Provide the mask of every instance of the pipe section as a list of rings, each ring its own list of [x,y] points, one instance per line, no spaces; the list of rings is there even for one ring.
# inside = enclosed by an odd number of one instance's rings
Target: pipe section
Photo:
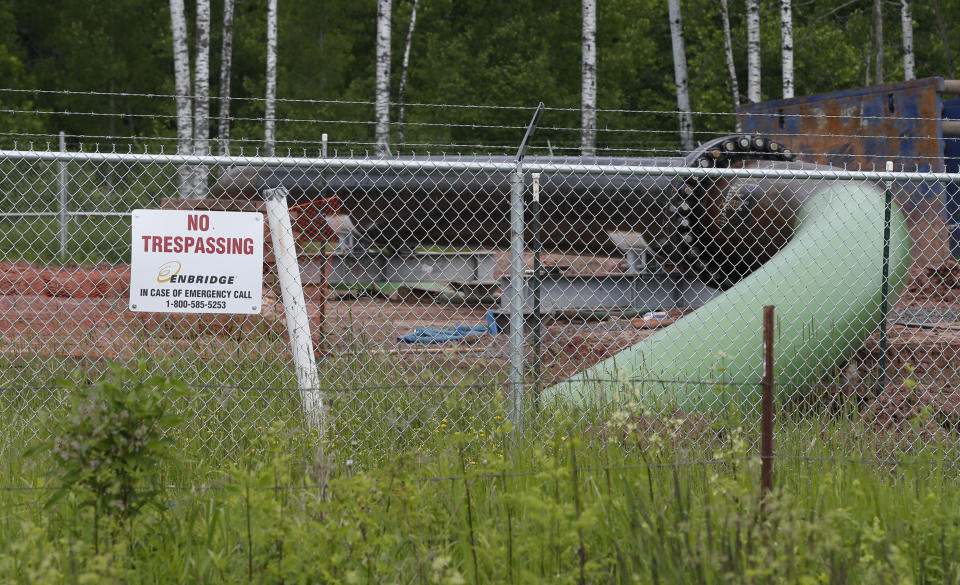
[[[748,410],[757,404],[762,371],[762,306],[775,304],[777,313],[776,351],[777,395],[781,401],[793,396],[801,387],[816,384],[851,356],[877,328],[881,321],[881,275],[883,259],[884,195],[878,188],[864,183],[833,183],[808,198],[797,212],[792,239],[765,264],[711,302],[662,331],[579,374],[544,391],[544,398],[585,405],[635,400],[647,406],[670,406],[687,411],[717,410],[734,404]],[[888,302],[895,302],[903,289],[910,260],[911,243],[904,215],[895,207],[890,222],[890,285]]]

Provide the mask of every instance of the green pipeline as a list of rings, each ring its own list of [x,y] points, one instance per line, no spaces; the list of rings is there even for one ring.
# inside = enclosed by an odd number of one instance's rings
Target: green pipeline
[[[635,402],[644,406],[671,406],[684,410],[709,410],[735,404],[747,409],[758,400],[762,368],[762,306],[775,305],[775,374],[778,400],[804,392],[827,377],[863,344],[881,323],[884,208],[884,194],[876,188],[865,184],[839,183],[809,198],[796,216],[795,234],[789,243],[761,267],[721,295],[669,327],[578,374],[545,390],[543,398],[587,405],[614,402]],[[905,219],[894,203],[891,216],[888,299],[891,307],[902,292],[910,260],[911,241]]]

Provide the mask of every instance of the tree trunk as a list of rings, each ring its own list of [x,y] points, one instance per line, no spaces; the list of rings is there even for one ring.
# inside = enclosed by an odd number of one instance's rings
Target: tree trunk
[[[196,43],[194,85],[195,94],[194,109],[194,154],[201,156],[209,155],[209,58],[210,36],[210,0],[197,0],[196,7],[197,12],[196,21]],[[207,169],[202,165],[198,165],[194,169],[191,195],[199,199],[205,196],[206,189]]]
[[[193,150],[192,133],[191,83],[190,75],[189,52],[187,41],[186,21],[183,0],[170,0],[176,101],[177,119],[177,137],[178,155],[191,155]],[[178,171],[179,181],[178,192],[181,197],[188,197],[191,192],[191,171],[188,165],[181,165]]]
[[[759,0],[747,0],[747,28],[748,50],[748,86],[747,95],[749,103],[757,103],[761,101],[761,55],[760,32]]]
[[[913,27],[910,0],[901,0],[901,16],[902,32],[904,71],[904,79],[908,81],[916,78],[915,67],[915,60],[913,40]]]
[[[794,48],[792,16],[791,0],[781,0],[781,30],[782,52],[782,68],[783,98],[788,99],[794,97],[795,90],[794,85]]]
[[[878,85],[884,83],[884,61],[883,22],[882,0],[874,0],[874,9],[873,14],[874,18],[875,42],[876,57],[875,66],[875,78]]]
[[[391,0],[378,0],[377,9],[376,67],[375,106],[375,134],[376,152],[378,156],[385,156],[389,154],[390,131],[389,126],[389,105],[391,38],[391,28],[392,4]]]
[[[677,102],[679,114],[681,146],[683,150],[688,152],[694,149],[693,128],[689,94],[689,89],[682,24],[680,0],[669,0],[668,5],[672,44]]]
[[[943,42],[951,79],[957,77],[954,59],[950,45],[947,24],[941,15],[939,0],[933,0],[933,5],[938,26],[942,42]]]
[[[732,102],[734,111],[738,109],[740,105],[740,96],[738,82],[733,53],[731,33],[729,19],[728,0],[720,0],[724,40],[724,47],[729,78]],[[737,124],[737,130],[740,130],[739,118]]]
[[[234,0],[224,0],[224,6],[221,59],[220,83],[219,87],[220,101],[218,136],[218,155],[229,155],[230,116],[231,72],[233,28]]]
[[[274,156],[275,152],[276,104],[277,63],[277,0],[268,0],[267,23],[266,70],[266,86],[264,124],[264,142],[263,155],[268,156]]]
[[[597,102],[596,29],[596,17],[597,11],[596,0],[582,0],[582,76],[581,99],[581,156],[596,156],[596,116]]]
[[[416,22],[417,10],[419,0],[414,0],[412,7],[410,21],[405,43],[405,46],[402,63],[401,75],[399,83],[398,100],[399,104],[398,121],[398,143],[401,148],[404,143],[404,117],[405,95],[411,47]]]

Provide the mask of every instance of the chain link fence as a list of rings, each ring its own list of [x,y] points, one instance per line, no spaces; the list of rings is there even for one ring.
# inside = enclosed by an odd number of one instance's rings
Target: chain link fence
[[[357,461],[387,446],[418,449],[440,438],[486,445],[501,456],[512,435],[541,440],[577,433],[634,441],[641,449],[666,438],[722,448],[733,440],[758,441],[763,305],[776,305],[776,401],[780,453],[813,457],[856,435],[871,457],[953,443],[960,418],[956,348],[960,347],[959,272],[950,253],[953,225],[944,220],[942,205],[953,205],[960,174],[920,171],[904,160],[891,169],[849,170],[792,150],[789,140],[735,134],[709,141],[682,157],[626,158],[439,156],[276,158],[24,150],[0,151],[0,349],[4,450],[17,449],[44,432],[43,413],[60,408],[70,389],[55,382],[71,376],[77,385],[95,382],[111,361],[137,362],[187,382],[192,392],[180,407],[192,421],[181,430],[183,443],[229,460],[245,453],[269,430],[303,449],[322,445]],[[263,303],[257,315],[150,313],[130,311],[131,213],[138,208],[265,213],[263,198],[269,189],[284,196],[292,223],[319,385],[305,388],[296,374],[271,233],[265,233]],[[304,403],[322,403],[319,420],[304,414]]]

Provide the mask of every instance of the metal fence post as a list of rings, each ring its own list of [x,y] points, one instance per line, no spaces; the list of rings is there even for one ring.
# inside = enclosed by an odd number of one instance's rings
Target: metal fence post
[[[518,160],[515,171],[510,175],[511,193],[510,256],[510,277],[511,295],[509,300],[510,312],[509,356],[509,373],[510,409],[509,416],[515,436],[522,436],[522,430],[524,407],[524,286],[523,278],[524,264],[524,189],[522,169],[522,163]]]
[[[524,395],[524,303],[525,291],[523,275],[524,271],[525,225],[523,160],[544,109],[544,103],[540,102],[526,130],[517,152],[515,169],[510,176],[511,193],[510,266],[510,279],[511,293],[510,297],[509,372],[508,377],[510,396],[510,406],[509,419],[512,425],[514,438],[523,437]]]
[[[59,162],[58,177],[59,214],[58,217],[59,222],[58,241],[59,245],[58,252],[58,256],[61,263],[65,263],[67,259],[68,253],[67,247],[69,234],[68,191],[68,170],[66,161]],[[66,152],[65,135],[65,131],[59,131],[59,152]]]
[[[317,428],[323,433],[323,407],[320,393],[320,383],[309,322],[291,222],[286,200],[287,191],[284,187],[264,191],[264,199],[273,247],[276,268],[280,285],[291,351],[304,411],[311,428]]]
[[[540,217],[540,173],[532,173],[532,195],[531,210],[533,261],[533,272],[531,280],[533,312],[533,336],[534,352],[533,361],[534,393],[534,407],[538,408],[541,389],[541,375],[542,365],[541,356],[542,334],[541,291],[542,270],[540,232],[541,228]]]
[[[882,260],[881,307],[880,355],[878,362],[878,384],[877,393],[878,397],[883,391],[886,383],[887,324],[888,313],[889,275],[892,201],[891,182],[885,181],[885,202],[883,232],[883,256]],[[886,172],[893,172],[893,161],[886,161]]]

